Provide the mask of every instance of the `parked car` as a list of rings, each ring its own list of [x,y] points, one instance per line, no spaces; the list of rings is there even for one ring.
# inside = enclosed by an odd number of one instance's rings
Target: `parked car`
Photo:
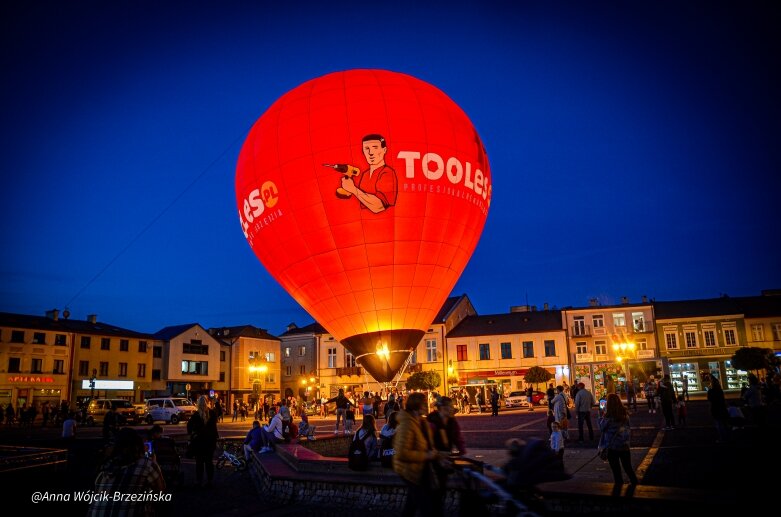
[[[163,421],[172,424],[177,424],[181,421],[187,421],[197,410],[194,404],[188,398],[174,397],[164,397],[160,398],[151,398],[146,401],[147,413],[146,420],[149,425],[157,421]]]
[[[112,406],[116,413],[118,425],[134,424],[138,422],[135,409],[129,401],[122,399],[92,399],[87,408],[86,425],[93,425],[102,424],[106,414]]]
[[[505,399],[505,405],[507,408],[520,407],[528,407],[527,393],[524,389],[523,391],[516,391],[510,392],[508,396]],[[543,391],[534,391],[532,397],[532,403],[537,406],[547,406],[548,403],[547,396]]]
[[[145,403],[140,403],[136,404],[133,404],[134,409],[135,407],[137,421],[142,422],[146,420],[147,412],[147,407]]]
[[[319,415],[321,410],[320,403],[315,401],[311,401],[303,404],[303,412],[308,416],[314,416]]]

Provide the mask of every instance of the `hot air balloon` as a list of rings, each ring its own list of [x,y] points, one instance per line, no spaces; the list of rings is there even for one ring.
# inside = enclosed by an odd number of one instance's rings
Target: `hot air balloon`
[[[417,346],[466,265],[479,240],[490,205],[492,185],[486,153],[479,136],[465,113],[443,91],[410,75],[388,71],[361,69],[332,73],[309,81],[284,94],[255,122],[242,147],[237,164],[235,187],[241,228],[251,248],[268,271],[308,313],[346,347],[377,382],[389,382]]]

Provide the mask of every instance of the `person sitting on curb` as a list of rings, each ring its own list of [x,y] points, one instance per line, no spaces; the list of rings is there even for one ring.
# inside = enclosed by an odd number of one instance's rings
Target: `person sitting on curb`
[[[268,425],[262,427],[262,446],[258,453],[262,454],[274,451],[273,444],[284,443],[283,426],[283,418],[282,411],[281,411],[274,414]]]
[[[308,417],[305,412],[301,414],[301,420],[298,426],[298,433],[299,441],[305,439],[310,441],[314,441],[315,439],[316,426],[311,426],[308,420]]]

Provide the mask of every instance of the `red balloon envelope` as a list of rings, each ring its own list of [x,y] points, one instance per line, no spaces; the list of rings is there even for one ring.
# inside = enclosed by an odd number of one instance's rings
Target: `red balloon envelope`
[[[283,95],[255,123],[243,146],[238,160],[235,184],[239,216],[244,234],[258,258],[279,283],[324,327],[345,346],[378,382],[390,381],[423,336],[460,276],[479,240],[491,200],[489,164],[482,142],[465,113],[439,89],[408,75],[380,70],[352,70],[329,74],[307,82]]]

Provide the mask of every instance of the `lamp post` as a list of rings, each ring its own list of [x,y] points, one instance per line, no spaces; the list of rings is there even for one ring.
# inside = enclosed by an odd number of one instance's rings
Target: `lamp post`
[[[616,360],[620,366],[621,364],[625,372],[625,383],[631,382],[630,359],[634,357],[636,347],[635,343],[629,342],[623,342],[614,344],[613,343],[613,348],[616,355]],[[628,392],[625,388],[623,392]]]

